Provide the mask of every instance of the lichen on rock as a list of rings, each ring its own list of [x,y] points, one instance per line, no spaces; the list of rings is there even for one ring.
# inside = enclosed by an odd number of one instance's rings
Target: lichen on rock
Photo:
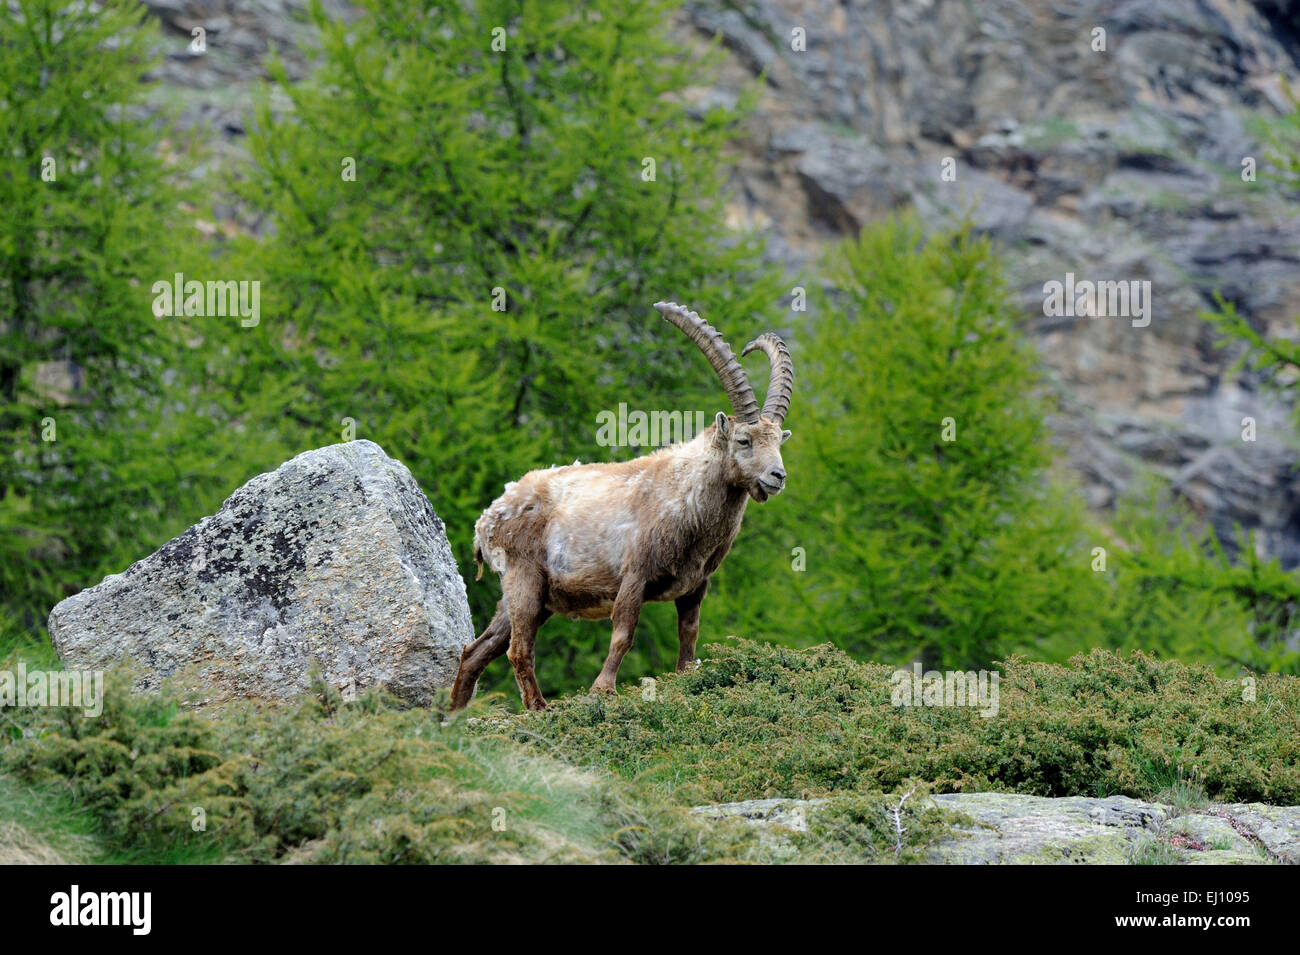
[[[246,697],[288,699],[309,688],[313,667],[327,683],[346,694],[379,684],[409,703],[428,703],[436,690],[453,682],[462,649],[474,636],[465,591],[442,524],[407,468],[364,439],[306,452],[235,490],[216,514],[206,518],[131,567],[59,603],[50,614],[49,631],[56,650],[68,668],[104,670],[129,658],[135,668],[135,688],[148,691],[172,675],[201,691],[204,701]]]

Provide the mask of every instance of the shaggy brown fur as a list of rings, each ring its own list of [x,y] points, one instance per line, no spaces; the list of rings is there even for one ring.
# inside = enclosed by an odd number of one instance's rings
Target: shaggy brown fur
[[[610,651],[592,691],[613,692],[620,663],[630,648],[643,602],[674,600],[678,612],[679,672],[694,661],[701,605],[711,576],[727,554],[739,530],[748,498],[762,502],[783,490],[786,478],[780,448],[791,433],[781,428],[785,407],[770,415],[766,406],[761,417],[754,408],[751,422],[719,412],[713,424],[693,440],[628,462],[568,466],[532,471],[507,488],[476,522],[475,560],[501,575],[503,596],[495,616],[482,635],[465,649],[452,693],[453,709],[465,707],[485,666],[507,649],[527,709],[546,707],[534,674],[534,645],[538,628],[554,613],[577,618],[614,620]],[[786,353],[784,369],[792,382]],[[735,362],[728,348],[724,357]]]

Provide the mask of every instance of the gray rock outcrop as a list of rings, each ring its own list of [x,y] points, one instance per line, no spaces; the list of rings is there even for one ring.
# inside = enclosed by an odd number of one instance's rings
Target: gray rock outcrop
[[[442,524],[406,467],[370,441],[359,440],[306,452],[243,485],[213,514],[124,571],[57,604],[49,618],[50,638],[67,668],[104,670],[130,657],[136,667],[136,690],[149,690],[173,674],[203,694],[203,702],[245,697],[286,700],[309,688],[312,665],[318,666],[325,681],[346,694],[378,684],[411,703],[427,703],[437,689],[453,682],[462,649],[474,636],[465,591]]]
[[[1051,798],[1001,793],[966,793],[929,796],[937,807],[957,814],[951,836],[927,848],[930,862],[944,864],[1131,864],[1142,861],[1167,864],[1300,864],[1300,808],[1249,804],[1217,804],[1185,809],[1120,796]],[[713,819],[737,818],[763,828],[768,839],[777,843],[804,838],[810,817],[835,810],[829,800],[764,799],[697,807],[692,812]]]

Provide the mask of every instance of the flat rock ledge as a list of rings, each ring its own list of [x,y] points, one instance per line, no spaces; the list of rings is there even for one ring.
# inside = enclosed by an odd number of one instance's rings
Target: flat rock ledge
[[[345,695],[379,685],[412,704],[428,704],[436,690],[453,682],[462,649],[474,637],[466,593],[441,522],[407,468],[371,441],[359,440],[306,452],[236,489],[219,510],[122,572],[59,603],[50,614],[49,631],[55,648],[68,668],[100,670],[131,659],[136,691],[153,690],[170,677],[199,705],[236,698],[291,699],[311,687],[311,669]]]
[[[1004,793],[939,794],[928,798],[940,808],[966,817],[954,825],[955,836],[931,847],[927,858],[935,864],[1127,864],[1146,861],[1169,864],[1300,864],[1300,807],[1282,807],[1259,804],[1220,804],[1186,809],[1119,796],[1100,798],[1050,798]],[[738,818],[762,827],[776,842],[791,842],[808,831],[808,819],[828,810],[828,800],[765,799],[697,807],[691,811],[714,819]]]

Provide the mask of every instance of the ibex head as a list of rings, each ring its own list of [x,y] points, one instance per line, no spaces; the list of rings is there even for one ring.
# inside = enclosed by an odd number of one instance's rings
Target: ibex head
[[[782,426],[789,407],[793,386],[793,366],[787,347],[781,339],[770,332],[762,334],[743,349],[742,356],[759,349],[767,355],[770,367],[769,383],[763,407],[759,409],[754,392],[739,361],[720,334],[696,313],[670,302],[658,302],[654,306],[666,320],[680,329],[701,349],[719,377],[729,397],[734,414],[717,413],[715,443],[726,455],[726,479],[730,485],[745,489],[755,501],[762,502],[784,490],[786,477],[780,447],[792,434]]]

